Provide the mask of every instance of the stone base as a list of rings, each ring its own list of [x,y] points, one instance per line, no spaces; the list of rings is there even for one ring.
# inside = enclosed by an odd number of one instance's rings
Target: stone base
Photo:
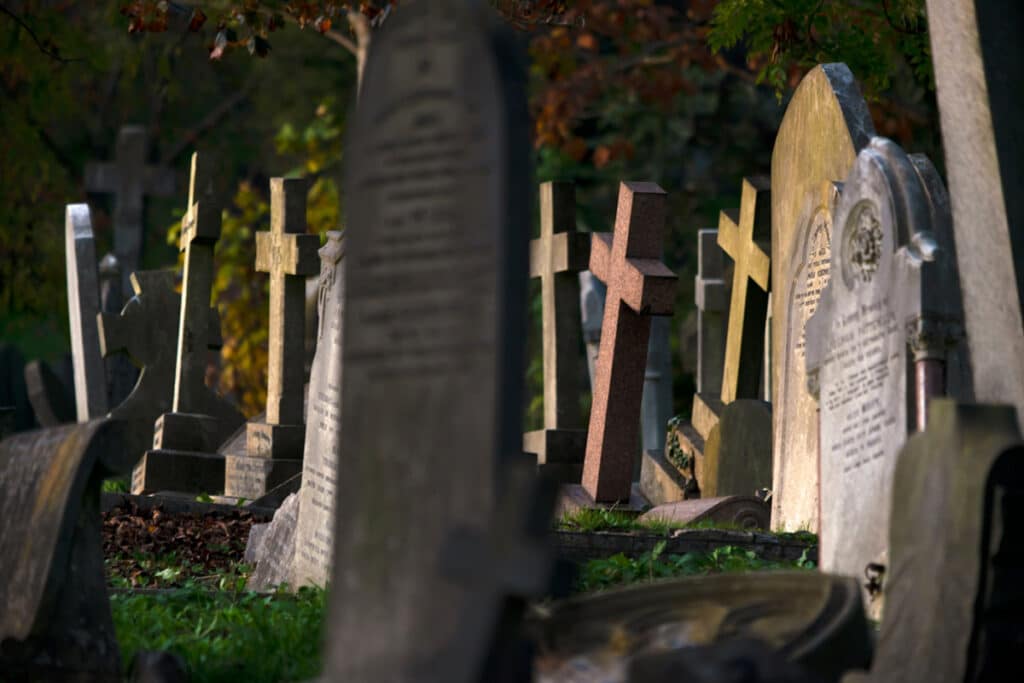
[[[719,397],[708,394],[695,393],[692,405],[690,422],[697,434],[704,440],[708,438],[713,428],[718,422],[723,410],[724,406]]]
[[[551,481],[561,484],[580,484],[582,478],[583,464],[555,463],[547,463],[545,464],[538,464],[538,474],[543,477]]]
[[[185,413],[166,413],[158,417],[155,423],[153,450],[190,451],[200,453],[215,453],[221,444],[220,423],[216,418],[205,415]]]
[[[693,524],[706,522],[727,527],[737,527],[744,530],[768,530],[770,523],[770,505],[760,498],[749,496],[725,496],[727,497],[695,499],[660,505],[643,514],[640,521],[657,520],[681,524]]]
[[[287,480],[302,472],[302,460],[297,459],[290,460],[228,455],[224,457],[225,465],[224,495],[251,500],[258,499]]]
[[[147,494],[162,491],[170,491],[212,495],[222,493],[224,489],[225,475],[225,459],[221,455],[200,452],[163,449],[156,449],[146,452],[133,470],[131,492],[136,495]]]
[[[702,497],[743,496],[755,496],[763,489],[770,489],[772,485],[772,425],[770,404],[752,399],[741,399],[731,403],[723,409],[719,420],[706,441],[703,456],[694,460],[694,472]]]
[[[604,504],[596,503],[581,485],[571,484],[566,484],[560,487],[558,498],[556,503],[555,518],[558,519],[564,516],[574,514],[584,509],[599,509],[614,510],[622,513],[639,515],[651,506],[641,493],[638,485],[634,483],[631,489],[631,496],[628,502],[624,503]]]
[[[270,424],[260,421],[254,421],[246,424],[246,449],[248,456],[255,458],[269,458],[291,460],[302,460],[305,432],[305,425],[282,425]]]
[[[640,489],[644,497],[653,505],[658,505],[680,501],[699,496],[699,491],[692,476],[692,471],[688,473],[681,472],[676,466],[668,461],[663,451],[644,451],[641,463]]]

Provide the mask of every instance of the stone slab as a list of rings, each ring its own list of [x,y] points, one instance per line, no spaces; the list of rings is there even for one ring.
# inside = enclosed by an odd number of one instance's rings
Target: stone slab
[[[713,523],[729,527],[737,527],[748,530],[765,530],[769,528],[770,520],[770,507],[765,500],[751,496],[723,496],[725,497],[704,498],[675,502],[654,507],[639,518],[639,522],[659,520],[667,522],[683,524]]]
[[[582,465],[586,445],[587,431],[582,429],[545,429],[523,433],[523,451],[537,455],[538,464],[552,464],[557,463]]]
[[[628,514],[640,514],[650,507],[649,503],[641,493],[639,485],[635,484],[631,487],[631,494],[629,500],[607,504],[595,502],[583,486],[571,484],[563,484],[559,489],[555,512],[556,518],[574,514],[585,509],[609,509]]]
[[[177,413],[165,413],[157,418],[154,425],[153,449],[165,449],[202,452],[214,452],[221,441],[222,426],[218,419],[208,415]]]
[[[261,421],[250,421],[246,426],[246,449],[249,456],[255,458],[273,458],[301,460],[305,436],[305,424],[271,424]]]
[[[695,487],[690,483],[694,481],[690,474],[692,470],[681,471],[665,457],[664,451],[649,451],[645,450],[642,459],[639,485],[642,495],[653,505],[659,505],[683,500],[697,493]]]
[[[706,394],[696,393],[694,397],[691,412],[691,424],[701,438],[707,439],[713,428],[717,424],[724,406],[719,397]]]
[[[176,450],[158,449],[145,452],[134,468],[132,475],[131,493],[138,495],[166,491],[186,492],[192,494],[204,493],[210,495],[223,493],[225,477],[225,457],[215,454]]]
[[[732,402],[723,409],[721,418],[706,441],[704,452],[694,460],[694,476],[702,497],[749,496],[770,488],[772,473],[771,437],[772,433],[772,412],[770,404],[757,400],[743,399]]]
[[[266,590],[285,583],[292,584],[294,580],[292,575],[296,533],[298,522],[299,496],[293,493],[284,499],[270,523],[253,526],[245,553],[245,561],[256,565],[247,583],[247,590]]]
[[[271,490],[296,476],[301,476],[302,468],[302,460],[268,459],[269,458],[229,455],[224,456],[225,470],[224,495],[249,500],[259,499]]]

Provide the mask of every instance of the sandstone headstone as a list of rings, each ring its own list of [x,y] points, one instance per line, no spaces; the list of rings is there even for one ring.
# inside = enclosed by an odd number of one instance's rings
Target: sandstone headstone
[[[719,420],[712,430],[705,444],[705,451],[694,461],[694,476],[702,498],[738,495],[751,496],[771,485],[772,461],[771,440],[772,412],[770,404],[754,399],[741,399],[724,406]]]
[[[589,268],[608,288],[589,426],[582,487],[596,503],[610,503],[628,500],[631,496],[634,462],[638,458],[640,406],[650,329],[650,315],[670,315],[674,306],[676,275],[660,261],[665,215],[665,192],[654,183],[625,183],[621,185],[614,234],[594,233]]]
[[[912,160],[894,142],[876,137],[861,151],[847,180],[835,215],[830,281],[806,327],[806,363],[812,394],[819,395],[820,425],[821,566],[825,571],[861,577],[869,563],[885,567],[893,468],[901,446],[918,423],[914,365],[947,364],[962,329],[948,200],[932,165],[922,157]],[[940,366],[936,382],[921,376],[922,410],[930,397],[946,394],[945,373]]]
[[[772,183],[772,383],[774,472],[772,488],[773,528],[794,531],[801,528],[818,531],[818,426],[817,404],[807,390],[803,347],[805,326],[827,281],[825,250],[830,248],[836,186],[847,176],[860,149],[867,145],[874,132],[870,115],[849,68],[840,63],[816,66],[805,76],[788,105],[773,148],[771,179]]]
[[[122,271],[116,256],[112,253],[108,253],[99,262],[100,289],[100,309],[102,313],[119,314],[125,303],[124,297]],[[104,359],[108,389],[108,406],[113,409],[126,399],[134,387],[138,379],[138,372],[125,354],[115,354]]]
[[[486,4],[441,0],[415,3],[394,14],[375,37],[346,146],[347,252],[340,443],[344,455],[338,464],[334,564],[325,666],[325,680],[381,683],[485,680],[487,646],[509,642],[499,610],[504,592],[523,589],[535,580],[525,538],[508,536],[513,514],[525,511],[516,486],[512,498],[495,504],[506,480],[501,464],[521,452],[523,355],[530,190],[525,79],[511,38],[504,35]],[[444,552],[450,545],[468,547],[468,552]],[[442,570],[442,559],[461,565]],[[536,481],[530,467],[524,482]],[[311,398],[310,432],[315,421]]]
[[[525,433],[523,451],[536,455],[538,466],[553,478],[570,483],[578,483],[582,472],[586,435],[580,401],[584,376],[580,351],[580,298],[578,273],[587,268],[590,250],[590,235],[576,232],[575,187],[569,182],[547,182],[540,185],[540,237],[530,243],[530,275],[541,279],[542,301],[542,339],[544,374],[544,429]]]
[[[304,370],[303,365],[305,276],[318,271],[317,249],[319,245],[318,236],[306,234],[306,204],[307,182],[302,179],[273,178],[271,182],[271,231],[257,233],[257,270],[271,274],[270,297],[267,409],[263,419],[250,421],[246,426],[246,452],[244,456],[226,455],[225,495],[255,499],[300,472],[305,432],[303,417]]]
[[[1022,504],[1024,492],[1024,448],[1013,406],[965,405],[941,399],[932,402],[927,431],[912,436],[898,458],[893,477],[889,540],[891,552],[885,612],[870,676],[850,675],[843,682],[895,683],[905,681],[1012,681],[1018,671],[1020,644],[1024,638],[1020,588]]]
[[[66,207],[65,237],[69,317],[74,375],[75,401],[78,422],[85,422],[104,414],[108,411],[106,378],[102,357],[100,353],[97,325],[97,316],[100,311],[98,274],[94,239],[88,205],[82,204],[73,204]]]
[[[977,401],[1013,404],[1024,417],[1024,328],[1021,311],[1024,300],[1024,130],[1022,94],[1016,84],[1024,77],[1024,53],[1017,30],[1024,22],[1024,6],[1014,2],[974,2],[967,0],[928,0],[927,7],[937,94],[961,280],[967,343],[973,375],[973,396]]]
[[[28,363],[25,367],[25,384],[36,419],[42,427],[52,427],[77,421],[73,400],[67,389],[48,364],[39,359]]]
[[[66,680],[119,681],[121,664],[107,595],[101,539],[100,490],[103,477],[119,473],[105,458],[118,449],[115,422],[101,419],[81,424],[74,424],[17,434],[0,442],[0,571],[4,577],[0,589],[0,672],[10,680]]]
[[[174,192],[174,173],[169,169],[146,164],[148,145],[145,127],[138,125],[126,125],[119,130],[113,162],[95,162],[87,164],[85,170],[85,183],[87,192],[115,194],[114,225],[114,249],[122,269],[122,291],[128,291],[130,286],[129,276],[139,267],[143,236],[143,202],[146,195],[168,197]]]

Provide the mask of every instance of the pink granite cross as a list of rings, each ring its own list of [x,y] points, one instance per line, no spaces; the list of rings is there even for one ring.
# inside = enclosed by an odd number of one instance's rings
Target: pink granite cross
[[[598,503],[625,501],[630,498],[634,458],[638,456],[641,401],[650,329],[650,315],[672,315],[677,276],[661,262],[666,193],[655,183],[621,183],[614,234],[594,233],[592,242],[589,270],[608,287],[597,366],[582,483],[588,494]]]

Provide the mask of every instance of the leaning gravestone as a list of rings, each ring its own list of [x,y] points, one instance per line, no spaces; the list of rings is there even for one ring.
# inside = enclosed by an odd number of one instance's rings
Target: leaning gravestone
[[[961,682],[966,681],[1010,681],[1019,678],[1020,643],[1024,640],[1024,623],[1019,576],[1022,568],[1020,530],[1024,521],[1024,448],[1013,406],[967,405],[941,399],[932,402],[927,430],[910,438],[897,460],[893,477],[889,539],[891,554],[885,613],[870,675],[852,674],[843,679],[844,683],[900,683],[907,681]]]
[[[866,146],[874,132],[870,115],[849,68],[842,63],[817,66],[805,76],[790,101],[776,139],[772,159],[772,340],[773,471],[773,528],[785,530],[818,529],[818,425],[817,404],[807,390],[804,355],[804,328],[829,277],[827,270],[836,195],[835,183],[847,177],[859,150]]]
[[[528,549],[522,540],[508,535],[513,515],[526,513],[518,491],[499,506],[498,494],[518,487],[502,485],[503,465],[521,453],[523,354],[530,190],[525,80],[511,37],[504,34],[487,4],[441,0],[413,3],[390,18],[374,41],[347,141],[347,256],[340,442],[336,498],[334,567],[327,632],[325,680],[352,683],[464,682],[503,679],[481,673],[502,659],[482,660],[489,645],[510,643],[499,619],[500,593],[493,582],[527,582],[543,568],[505,558]],[[310,432],[317,420],[310,399]],[[535,481],[530,468],[519,484]],[[442,557],[455,564],[442,571]],[[330,401],[332,420],[340,407]]]
[[[4,577],[0,589],[0,675],[4,680],[49,681],[120,681],[120,658],[106,590],[103,554],[101,544],[100,490],[103,477],[125,473],[111,458],[120,450],[117,421],[103,419],[17,434],[0,442],[0,572]]]
[[[924,157],[910,158],[894,142],[876,137],[861,151],[847,180],[835,216],[830,282],[806,328],[806,363],[812,393],[819,397],[820,427],[821,566],[826,571],[861,577],[869,564],[884,571],[893,470],[897,455],[909,432],[925,421],[915,413],[925,410],[929,398],[946,394],[946,357],[952,357],[961,329],[960,300],[948,200],[935,170]],[[927,370],[936,362],[942,365],[933,373]]]
[[[976,401],[1012,403],[1024,417],[1024,237],[1024,104],[1018,85],[1024,77],[1024,58],[1019,29],[1024,23],[1024,5],[1017,2],[980,2],[964,0],[928,0],[928,19],[945,158],[948,171],[959,270],[961,274],[966,335],[973,375],[973,394]]]
[[[78,422],[84,422],[106,414],[108,409],[106,375],[100,348],[97,326],[97,316],[100,312],[99,281],[95,251],[95,242],[88,205],[82,204],[73,204],[66,207],[65,237],[69,317],[74,375],[75,400]]]
[[[36,419],[42,427],[52,427],[76,421],[74,403],[66,387],[45,361],[36,360],[28,363],[25,367],[25,383]]]

